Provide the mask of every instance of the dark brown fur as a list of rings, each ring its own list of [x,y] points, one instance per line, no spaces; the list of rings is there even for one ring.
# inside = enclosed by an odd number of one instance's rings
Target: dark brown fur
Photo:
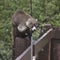
[[[29,18],[33,19],[31,16],[22,11],[19,10],[17,11],[13,14],[12,19],[13,31],[13,40],[15,36],[16,37],[19,37],[17,36],[25,37],[24,33],[25,34],[26,31],[26,33],[30,34],[30,29],[28,27],[27,30],[24,32],[22,33],[19,32],[17,28],[18,25],[19,27],[19,23],[20,24],[25,26],[26,24],[25,23]],[[33,21],[35,24],[34,20],[36,19],[32,20],[32,24],[30,25],[33,25]]]

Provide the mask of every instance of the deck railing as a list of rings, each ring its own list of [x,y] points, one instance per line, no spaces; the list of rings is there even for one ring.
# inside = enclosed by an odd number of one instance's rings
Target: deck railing
[[[45,33],[37,40],[33,43],[33,51],[34,55],[37,55],[40,50],[50,41],[53,36],[53,29],[52,28],[50,29]],[[16,60],[31,60],[31,46],[29,46],[22,54],[15,59]]]

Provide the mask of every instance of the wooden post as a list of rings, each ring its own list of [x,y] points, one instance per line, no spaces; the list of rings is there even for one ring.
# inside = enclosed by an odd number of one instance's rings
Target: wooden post
[[[13,60],[15,60],[20,54],[21,56],[21,53],[25,52],[23,51],[27,49],[26,48],[30,45],[30,40],[27,36],[26,38],[16,37],[15,42],[14,40],[13,52]]]
[[[51,40],[49,43],[49,49],[48,60],[51,60]]]
[[[12,41],[13,45],[12,46],[13,50],[13,54],[11,55],[13,55],[12,60],[15,60],[20,54],[21,56],[21,53],[25,52],[23,51],[27,49],[26,48],[31,44],[31,38],[29,36],[23,37],[25,38],[19,37],[22,35],[18,32],[16,27],[12,24],[12,37],[13,43]],[[16,36],[19,34],[20,36]]]

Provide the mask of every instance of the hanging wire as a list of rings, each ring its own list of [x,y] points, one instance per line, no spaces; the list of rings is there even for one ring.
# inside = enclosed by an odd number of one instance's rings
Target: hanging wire
[[[32,0],[30,0],[30,14],[32,17]]]

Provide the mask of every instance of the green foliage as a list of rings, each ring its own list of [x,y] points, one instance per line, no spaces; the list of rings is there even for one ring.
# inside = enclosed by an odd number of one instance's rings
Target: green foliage
[[[13,60],[11,59],[12,57],[12,45],[11,32],[11,26],[12,28],[11,23],[12,23],[11,20],[12,14],[18,9],[23,10],[28,13],[30,14],[30,3],[29,2],[31,1],[27,0],[0,0],[0,60]],[[33,2],[32,6],[33,10],[32,8],[33,16],[33,17],[38,19],[39,21],[40,26],[43,26],[41,25],[45,23],[43,23],[45,17],[48,16],[49,17],[48,22],[55,26],[60,26],[60,0],[32,0],[32,4]],[[34,32],[34,36],[35,34],[34,38],[38,36],[39,34],[38,35],[39,31],[38,33]]]
[[[60,1],[58,0],[49,0],[51,1],[47,0],[33,0],[33,16],[37,18],[40,22],[40,24],[44,23],[41,21],[45,20],[43,19],[48,16],[49,18],[48,22],[51,23],[51,24],[56,26],[60,26],[59,21],[60,23],[60,17],[59,19],[60,13]]]

